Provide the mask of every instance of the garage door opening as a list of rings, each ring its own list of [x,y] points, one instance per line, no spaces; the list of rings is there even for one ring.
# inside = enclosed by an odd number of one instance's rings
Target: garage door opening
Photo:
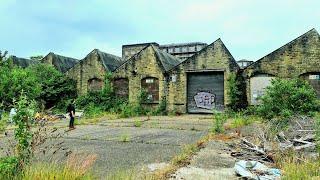
[[[220,71],[218,72],[193,72],[187,74],[187,109],[188,113],[213,113],[213,110],[218,110],[220,111],[224,109],[224,72]]]

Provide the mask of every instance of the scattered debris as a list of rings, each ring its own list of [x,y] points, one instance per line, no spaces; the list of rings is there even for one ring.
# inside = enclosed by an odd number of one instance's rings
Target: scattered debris
[[[246,161],[242,160],[240,161],[235,163],[234,169],[236,173],[237,174],[241,176],[243,178],[259,180],[275,180],[280,179],[281,175],[281,173],[279,169],[274,168],[270,168],[263,164],[259,162],[255,161]]]

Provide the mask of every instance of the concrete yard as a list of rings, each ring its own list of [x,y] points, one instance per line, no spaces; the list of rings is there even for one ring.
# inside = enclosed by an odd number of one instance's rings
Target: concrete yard
[[[75,130],[67,132],[62,139],[64,142],[64,146],[74,153],[87,154],[93,154],[97,155],[97,159],[92,168],[93,173],[101,177],[106,175],[111,172],[127,169],[141,168],[154,163],[167,163],[176,155],[180,153],[184,145],[196,143],[200,138],[207,134],[212,124],[211,116],[197,116],[185,116],[171,117],[167,116],[151,117],[150,118],[144,117],[129,119],[121,119],[111,120],[103,119],[91,125],[78,125]],[[62,126],[67,126],[68,121],[60,121],[53,124],[58,127],[61,132],[68,128]],[[53,155],[56,156],[50,159],[61,160],[66,160],[62,153]],[[143,122],[140,127],[135,127],[134,122],[138,120]]]

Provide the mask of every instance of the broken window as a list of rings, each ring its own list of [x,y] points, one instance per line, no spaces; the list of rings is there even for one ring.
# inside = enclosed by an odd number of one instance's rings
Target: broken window
[[[103,81],[101,79],[95,78],[91,78],[93,79],[89,79],[88,82],[88,91],[98,91],[102,90],[103,85]]]
[[[158,78],[152,77],[148,77],[141,80],[141,85],[142,89],[146,92],[146,95],[148,102],[158,102],[159,100],[159,82]]]
[[[113,81],[114,91],[116,96],[119,97],[126,98],[126,100],[129,96],[129,80],[126,78],[118,78]]]

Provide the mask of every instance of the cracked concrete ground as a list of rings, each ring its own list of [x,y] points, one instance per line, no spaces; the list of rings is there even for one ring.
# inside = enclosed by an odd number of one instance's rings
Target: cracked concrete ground
[[[94,174],[103,177],[109,173],[115,171],[122,169],[130,169],[142,167],[154,163],[168,163],[175,155],[179,154],[184,145],[196,143],[201,137],[207,134],[212,124],[211,116],[187,115],[183,116],[172,116],[140,117],[128,119],[106,120],[102,120],[93,125],[78,125],[75,130],[68,132],[63,138],[65,146],[75,153],[96,154],[97,159],[92,169]],[[54,158],[50,157],[56,161],[66,160],[62,153],[57,153]],[[54,124],[57,126],[67,126],[68,121],[61,121]],[[134,127],[134,121],[143,121],[141,127]],[[128,142],[123,142],[124,137]],[[41,158],[41,161],[46,160]],[[65,128],[59,129],[64,130]]]
[[[192,158],[191,163],[187,167],[183,167],[177,170],[175,174],[173,174],[171,179],[180,180],[191,180],[195,179],[200,180],[222,180],[237,179],[234,172],[233,168],[236,161],[236,159],[230,156],[230,148],[227,147],[226,143],[220,141],[210,140],[206,147],[202,149]]]

